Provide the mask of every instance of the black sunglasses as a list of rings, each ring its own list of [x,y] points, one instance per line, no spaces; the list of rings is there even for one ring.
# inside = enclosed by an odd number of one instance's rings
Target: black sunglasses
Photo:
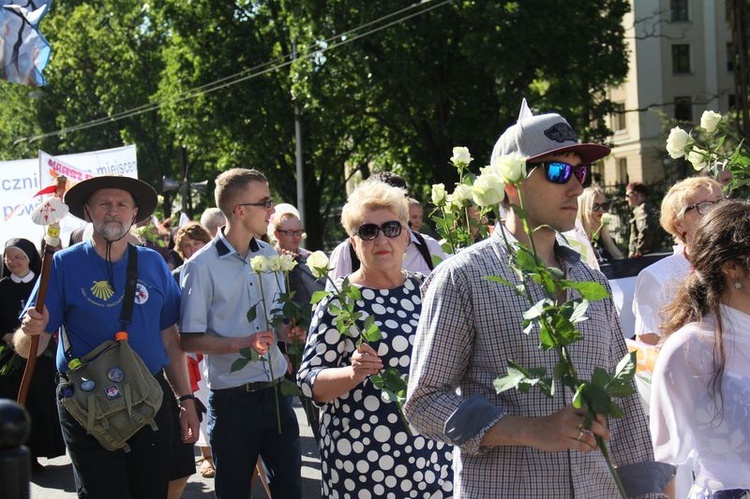
[[[398,221],[388,221],[379,226],[372,223],[363,224],[357,229],[356,234],[358,236],[364,241],[370,241],[376,239],[381,230],[387,238],[394,238],[399,236],[402,231],[402,224]]]
[[[597,211],[608,211],[610,207],[610,203],[609,202],[605,202],[600,204],[599,203],[595,203],[592,208],[592,211],[596,212]]]
[[[527,168],[535,168],[539,166],[544,167],[546,178],[549,182],[557,184],[566,184],[572,176],[576,177],[580,184],[584,184],[588,176],[588,171],[589,165],[582,165],[574,166],[568,163],[560,161],[547,161],[549,162],[531,163],[527,163]]]

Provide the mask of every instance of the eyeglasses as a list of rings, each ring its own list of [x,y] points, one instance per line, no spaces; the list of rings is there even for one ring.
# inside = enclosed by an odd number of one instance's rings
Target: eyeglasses
[[[398,221],[389,221],[379,226],[373,223],[363,224],[357,229],[356,234],[364,241],[368,241],[375,240],[380,232],[381,230],[387,238],[396,238],[402,233],[402,224]]]
[[[592,211],[596,212],[597,211],[608,211],[610,207],[610,203],[609,202],[606,202],[602,203],[595,203],[592,208]]]
[[[682,211],[682,215],[684,215],[690,211],[694,209],[701,215],[705,215],[716,205],[724,201],[724,198],[713,201],[705,201],[689,205],[685,207]]]
[[[274,204],[274,203],[273,199],[269,198],[263,201],[252,203],[240,203],[236,205],[233,209],[233,210],[237,208],[238,207],[245,206],[249,206],[262,207],[266,209],[267,209],[271,208]]]
[[[288,237],[300,237],[304,234],[304,230],[300,229],[301,230],[288,230],[276,229],[276,231]]]
[[[557,184],[566,184],[572,176],[576,177],[580,184],[584,184],[588,176],[588,169],[589,165],[580,165],[576,166],[560,161],[548,161],[550,162],[532,163],[528,163],[526,168],[530,167],[534,168],[538,166],[543,166],[545,171],[546,178],[549,182]]]

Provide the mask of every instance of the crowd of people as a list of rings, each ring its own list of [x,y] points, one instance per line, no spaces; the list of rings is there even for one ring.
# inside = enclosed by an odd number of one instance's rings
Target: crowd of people
[[[605,439],[625,490],[634,497],[741,498],[750,495],[750,336],[750,204],[726,199],[721,184],[707,177],[688,178],[672,186],[658,210],[649,202],[647,186],[633,181],[624,194],[632,211],[628,251],[619,250],[604,218],[611,204],[602,187],[584,187],[590,164],[610,154],[604,145],[580,142],[564,117],[554,113],[523,117],[498,138],[490,162],[515,154],[526,158],[524,180],[506,185],[501,214],[488,237],[450,256],[436,239],[422,233],[424,210],[401,177],[384,171],[361,183],[349,196],[340,219],[348,237],[331,252],[327,277],[306,264],[314,257],[302,244],[306,230],[294,206],[274,204],[268,179],[257,169],[232,168],[216,177],[215,204],[199,220],[174,229],[174,246],[155,245],[154,238],[138,241],[132,227],[153,217],[157,193],[141,180],[101,176],[78,183],[64,195],[71,213],[89,223],[88,235],[54,254],[44,306],[36,311],[39,254],[31,241],[11,238],[5,245],[0,293],[0,396],[15,398],[25,357],[39,356],[28,405],[32,420],[31,450],[33,459],[70,453],[78,496],[84,498],[178,498],[196,468],[194,444],[201,450],[200,474],[214,480],[216,498],[249,498],[255,469],[261,469],[272,498],[302,498],[299,425],[290,398],[279,393],[281,384],[295,380],[321,452],[321,497],[470,497],[619,497],[618,489],[596,440]],[[516,286],[522,284],[507,244],[533,246],[543,266],[560,269],[571,283],[595,282],[610,289],[598,263],[653,253],[661,229],[675,238],[674,254],[645,269],[638,277],[633,305],[638,338],[661,348],[653,376],[650,403],[645,411],[637,392],[618,401],[622,417],[587,420],[585,411],[562,389],[551,399],[536,390],[496,391],[495,381],[516,361],[556,371],[557,356],[523,334],[527,300],[516,287],[497,284],[492,277]],[[123,334],[163,394],[151,422],[143,422],[120,450],[109,450],[91,431],[92,422],[76,419],[64,402],[74,394],[103,391],[111,401],[123,397],[131,372],[122,365],[104,366],[111,383],[71,385],[72,373],[93,360],[90,354]],[[582,379],[616,367],[628,350],[613,299],[592,300],[578,329],[583,337],[568,349]],[[361,323],[378,327],[379,339],[363,342],[358,329],[342,334],[337,313],[342,296],[330,292],[320,301],[315,292],[340,288],[343,282],[357,290],[352,307]],[[409,378],[403,410],[372,379],[388,367]],[[310,325],[296,320],[272,321],[284,294],[311,313]],[[282,268],[259,264],[278,255],[288,255],[293,263],[286,281]],[[688,488],[675,487],[673,464],[687,471]],[[305,342],[300,365],[291,360],[288,349],[293,342]],[[525,282],[525,291],[536,301],[544,296],[542,284]],[[559,303],[571,298],[571,290],[554,296]],[[512,208],[524,201],[524,218]]]

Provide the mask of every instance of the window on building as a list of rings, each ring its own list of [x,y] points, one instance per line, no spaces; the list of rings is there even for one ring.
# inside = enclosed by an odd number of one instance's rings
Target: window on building
[[[674,102],[674,116],[675,120],[689,122],[693,122],[692,104],[692,100],[690,96],[686,97],[675,97]]]
[[[678,74],[691,73],[690,52],[690,44],[674,44],[672,47],[672,59],[673,73]]]
[[[592,183],[600,185],[605,185],[604,170],[604,166],[601,161],[591,165],[591,179]]]
[[[628,182],[627,162],[627,158],[618,158],[617,161],[616,182],[619,184],[623,184]]]
[[[734,52],[732,43],[727,43],[726,46],[727,68],[727,72],[732,72],[734,69]]]
[[[671,21],[673,22],[688,21],[688,0],[670,0],[671,14]]]
[[[624,103],[614,103],[614,109],[612,115],[612,128],[614,132],[623,131],[626,129],[626,120],[625,107]]]

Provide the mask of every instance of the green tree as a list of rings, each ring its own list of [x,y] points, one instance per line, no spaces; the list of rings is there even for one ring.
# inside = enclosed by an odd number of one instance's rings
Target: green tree
[[[268,0],[221,2],[206,0],[158,0],[145,4],[132,0],[58,1],[42,26],[54,49],[46,74],[50,83],[35,100],[20,90],[0,89],[10,102],[2,114],[10,119],[0,125],[9,137],[27,136],[69,127],[141,107],[152,111],[28,144],[2,139],[3,155],[26,154],[38,147],[58,154],[136,143],[141,175],[158,187],[162,174],[180,178],[178,146],[186,148],[191,180],[211,179],[229,167],[255,167],[266,173],[279,200],[296,203],[295,154],[295,105],[298,109],[303,138],[305,208],[309,248],[321,248],[323,241],[342,237],[335,210],[345,200],[347,176],[359,172],[364,177],[376,170],[392,170],[405,176],[417,198],[426,199],[430,183],[453,184],[456,172],[447,162],[452,146],[463,145],[477,152],[476,169],[486,162],[496,137],[516,119],[521,97],[526,97],[535,111],[555,110],[568,117],[584,139],[602,139],[609,134],[603,118],[611,110],[604,89],[626,77],[627,64],[621,20],[630,3],[626,0],[580,0],[574,9],[560,0],[495,1],[439,0],[412,4],[397,0],[368,1]],[[27,109],[21,121],[11,109]],[[296,43],[299,57],[290,58]]]
[[[54,154],[74,153],[133,144],[137,145],[140,176],[159,189],[162,175],[171,175],[179,166],[179,157],[174,152],[174,140],[162,124],[158,113],[152,112],[134,115],[117,121],[111,121],[106,118],[151,102],[163,69],[160,48],[164,41],[163,34],[154,30],[150,22],[148,7],[141,2],[130,0],[105,0],[97,2],[78,1],[58,2],[42,23],[42,30],[52,45],[53,53],[45,73],[49,84],[33,94],[33,99],[7,87],[1,90],[17,94],[12,105],[22,109],[23,121],[29,123],[28,127],[15,129],[8,135],[15,140],[21,137],[33,137],[61,129],[73,127],[104,118],[100,125],[64,134],[47,136],[31,142],[23,141],[6,149],[6,153],[24,157],[40,148]]]

